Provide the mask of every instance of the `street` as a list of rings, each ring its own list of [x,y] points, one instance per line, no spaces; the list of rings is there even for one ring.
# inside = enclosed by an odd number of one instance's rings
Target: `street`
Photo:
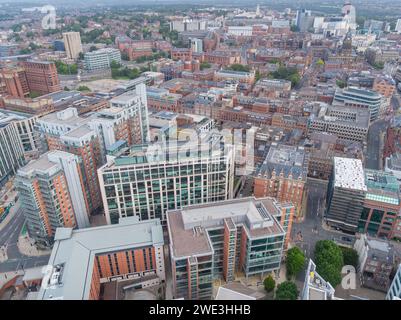
[[[13,218],[0,232],[0,247],[4,246],[7,248],[7,252],[8,260],[4,262],[0,263],[0,272],[14,271],[16,270],[29,268],[47,264],[49,256],[44,256],[34,257],[26,256],[20,253],[17,246],[17,242],[22,228],[25,220],[22,209],[18,208]]]

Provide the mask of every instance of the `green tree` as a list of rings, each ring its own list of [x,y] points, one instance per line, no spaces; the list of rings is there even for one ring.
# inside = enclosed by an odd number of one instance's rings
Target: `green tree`
[[[343,256],[344,265],[351,265],[357,268],[358,266],[359,257],[357,252],[355,249],[346,247],[340,246]]]
[[[338,79],[337,81],[336,79],[336,85],[341,88],[342,88],[346,87],[347,83],[343,80]]]
[[[91,52],[98,50],[97,49],[97,47],[93,45],[89,48],[90,53]]]
[[[200,65],[200,70],[203,70],[211,67],[211,64],[207,62],[202,62]]]
[[[227,68],[227,69],[235,71],[247,72],[251,71],[250,70],[249,66],[240,64],[233,64],[231,65]]]
[[[334,287],[341,283],[341,270],[344,264],[343,255],[341,250],[337,244],[332,241],[328,240],[321,240],[316,243],[314,255],[315,256],[316,270],[320,275]]]
[[[296,276],[303,268],[305,264],[305,256],[303,252],[297,247],[292,247],[294,248],[289,249],[287,253],[286,265],[287,269],[287,273],[290,277],[292,276]]]
[[[80,86],[79,86],[77,90],[82,92],[83,91],[91,91],[89,87],[82,85]]]
[[[290,281],[285,281],[277,286],[277,288],[275,298],[277,300],[297,300],[297,299],[299,292],[294,282]]]
[[[316,63],[317,66],[324,66],[325,63],[324,62],[322,59],[318,59]]]
[[[264,280],[263,285],[264,283],[264,287],[267,292],[272,292],[274,290],[276,283],[272,276],[273,275],[268,275]]]

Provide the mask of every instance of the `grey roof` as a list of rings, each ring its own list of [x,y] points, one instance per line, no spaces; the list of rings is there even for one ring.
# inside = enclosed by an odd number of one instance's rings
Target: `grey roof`
[[[139,247],[164,244],[162,227],[159,219],[155,219],[143,221],[139,221],[137,217],[121,218],[119,224],[76,230],[69,228],[58,228],[55,237],[55,243],[48,264],[54,267],[62,266],[61,283],[56,285],[45,288],[41,288],[38,299],[42,300],[51,299],[81,300],[88,299],[90,290],[94,260],[96,255]]]

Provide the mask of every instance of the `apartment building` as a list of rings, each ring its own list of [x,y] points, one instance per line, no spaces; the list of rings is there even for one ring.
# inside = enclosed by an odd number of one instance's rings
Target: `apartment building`
[[[212,204],[202,204],[186,206],[176,210],[168,210],[167,215],[167,223],[170,242],[170,250],[173,287],[173,297],[193,300],[202,299],[211,299],[213,294],[213,283],[217,278],[229,283],[241,276],[264,278],[267,274],[279,270],[282,256],[285,237],[285,231],[270,209],[265,203],[273,204],[272,199],[264,199],[245,198],[217,202]]]
[[[84,62],[86,70],[91,71],[105,69],[109,69],[113,60],[116,63],[121,64],[121,54],[118,49],[110,48],[105,48],[97,50],[90,52],[84,53]]]
[[[300,214],[302,206],[304,194],[304,189],[308,171],[308,156],[302,147],[282,145],[272,145],[265,159],[261,165],[256,171],[254,177],[254,194],[256,198],[269,196],[275,198],[281,202],[292,202],[296,208],[298,216]]]
[[[348,140],[362,142],[366,141],[370,120],[370,115],[369,110],[352,107],[347,107],[330,106],[323,104],[322,105],[317,113],[310,116],[308,123],[308,133],[319,132],[326,132],[331,134],[335,134],[338,138]]]
[[[139,216],[141,220],[158,218],[164,223],[166,210],[178,209],[186,205],[213,202],[233,198],[234,160],[234,153],[232,145],[227,145],[223,148],[220,144],[222,137],[210,134],[202,140],[200,145],[185,141],[181,143],[170,141],[168,146],[165,150],[162,143],[150,145],[134,146],[118,157],[110,158],[107,164],[100,168],[98,173],[106,218],[109,224],[117,223],[119,218],[129,216]]]
[[[17,171],[17,169],[25,163],[24,158],[24,153],[23,146],[20,139],[17,128],[11,122],[7,122],[0,125],[0,186],[4,186],[8,181]]]
[[[244,72],[240,71],[224,70],[218,70],[220,71],[216,71],[214,77],[214,81],[237,81],[241,83],[253,84],[255,80],[255,76],[254,72]]]
[[[4,111],[0,113],[0,126],[4,126],[10,123],[16,128],[16,132],[18,133],[18,137],[23,149],[23,155],[26,161],[35,158],[39,155],[40,143],[40,138],[38,134],[34,129],[38,116],[32,116],[19,113]]]
[[[69,59],[76,59],[78,58],[80,53],[83,52],[81,40],[79,32],[66,32],[62,34],[65,48],[66,54]]]
[[[117,282],[122,285],[130,286],[135,285],[136,288],[141,288],[151,285],[157,285],[165,281],[165,272],[163,247],[164,243],[162,227],[159,220],[138,221],[135,217],[120,219],[119,224],[76,230],[69,228],[58,228],[55,234],[55,243],[48,264],[50,268],[49,277],[44,278],[36,300],[92,300],[107,299],[105,292],[110,292],[108,286]],[[118,299],[115,288],[110,299]]]
[[[30,236],[39,244],[43,246],[49,246],[52,244],[55,232],[58,227],[84,228],[89,226],[89,219],[84,190],[83,189],[83,173],[81,160],[73,154],[61,151],[52,151],[44,154],[39,158],[30,162],[24,167],[18,170],[15,183],[17,189],[21,200],[21,204],[27,223],[27,228]]]
[[[182,96],[181,94],[170,93],[169,90],[160,88],[152,87],[147,87],[147,94],[148,108],[157,110],[161,111],[162,110],[176,112],[182,112],[181,100]]]
[[[21,66],[25,69],[26,78],[30,92],[38,93],[42,95],[61,90],[60,83],[58,76],[57,69],[54,63],[49,61],[28,60],[21,63]]]
[[[348,158],[334,157],[334,161],[333,172],[328,187],[326,218],[329,225],[350,232],[356,232],[358,227],[358,223],[362,213],[367,187],[365,181],[365,175],[361,160]]]

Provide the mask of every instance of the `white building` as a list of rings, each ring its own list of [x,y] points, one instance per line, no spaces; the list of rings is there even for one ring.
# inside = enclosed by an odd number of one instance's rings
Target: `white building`
[[[401,300],[401,264],[400,264],[392,282],[387,294],[386,299],[387,300]]]
[[[395,31],[395,32],[400,33],[401,33],[401,19],[398,19],[396,24]]]
[[[110,48],[101,49],[94,51],[85,53],[84,58],[85,68],[90,71],[110,68],[112,61],[117,62],[115,63],[121,64],[121,53],[118,49]]]
[[[252,36],[252,32],[253,28],[252,26],[229,26],[228,29],[227,33],[230,35],[239,36]]]

